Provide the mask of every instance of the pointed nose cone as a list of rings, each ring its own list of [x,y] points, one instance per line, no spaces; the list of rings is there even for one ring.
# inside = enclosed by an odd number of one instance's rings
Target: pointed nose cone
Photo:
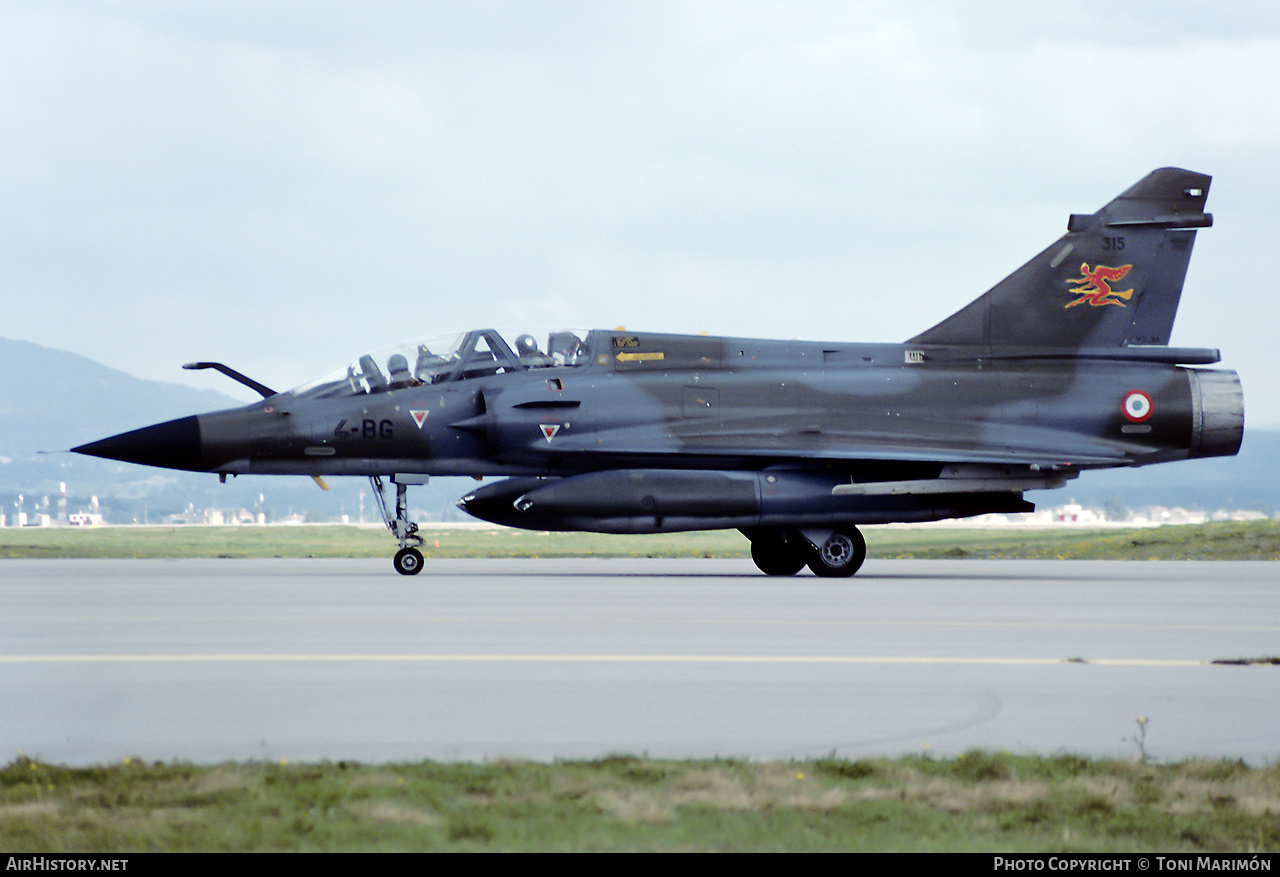
[[[165,468],[204,471],[200,426],[197,415],[179,419],[135,430],[73,448],[73,452],[97,457]]]

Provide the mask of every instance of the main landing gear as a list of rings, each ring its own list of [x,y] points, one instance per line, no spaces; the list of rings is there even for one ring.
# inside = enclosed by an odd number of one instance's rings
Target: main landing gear
[[[383,519],[387,526],[398,539],[400,547],[393,559],[395,570],[403,575],[415,575],[421,571],[424,558],[419,548],[423,543],[423,539],[417,535],[418,525],[408,520],[407,501],[407,488],[409,484],[427,484],[427,476],[412,476],[394,475],[390,478],[396,486],[396,498],[394,519],[388,512],[384,496],[382,479],[378,476],[371,476],[370,481]]]
[[[848,577],[857,572],[866,558],[866,541],[857,528],[850,524],[832,529],[815,529],[767,528],[744,532],[751,541],[751,556],[761,571],[770,576],[787,576],[796,574],[806,563],[815,575],[822,577]]]

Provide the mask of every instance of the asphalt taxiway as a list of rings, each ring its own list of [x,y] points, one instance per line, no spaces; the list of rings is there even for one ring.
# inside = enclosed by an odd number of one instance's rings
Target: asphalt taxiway
[[[746,560],[433,560],[413,579],[394,574],[388,560],[0,561],[0,760],[29,756],[70,764],[109,762],[125,757],[202,762],[253,759],[365,761],[590,758],[618,752],[667,757],[791,758],[961,752],[969,748],[1169,759],[1201,756],[1271,763],[1280,755],[1280,666],[1221,665],[1212,661],[1280,655],[1280,564],[1255,562],[870,561],[853,580],[764,577]]]

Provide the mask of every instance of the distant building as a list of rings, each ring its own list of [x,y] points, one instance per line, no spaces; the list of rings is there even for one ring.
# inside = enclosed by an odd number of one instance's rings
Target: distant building
[[[265,516],[260,513],[256,515],[252,512],[242,508],[233,510],[212,508],[200,510],[189,508],[186,512],[172,514],[165,517],[163,523],[169,525],[205,525],[218,526],[263,524]]]

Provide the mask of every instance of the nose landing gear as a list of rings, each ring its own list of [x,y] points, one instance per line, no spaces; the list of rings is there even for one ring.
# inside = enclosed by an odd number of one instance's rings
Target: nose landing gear
[[[384,496],[382,479],[378,476],[370,476],[370,482],[385,524],[398,539],[400,547],[394,557],[393,563],[396,571],[403,575],[415,575],[421,571],[424,558],[419,548],[423,543],[423,538],[417,535],[418,525],[408,520],[407,501],[407,487],[411,484],[426,484],[428,476],[391,475],[390,479],[396,486],[396,501],[394,518],[389,514]]]
[[[406,547],[399,550],[394,557],[393,562],[395,568],[401,575],[415,575],[421,570],[423,563],[423,555],[417,547]]]

